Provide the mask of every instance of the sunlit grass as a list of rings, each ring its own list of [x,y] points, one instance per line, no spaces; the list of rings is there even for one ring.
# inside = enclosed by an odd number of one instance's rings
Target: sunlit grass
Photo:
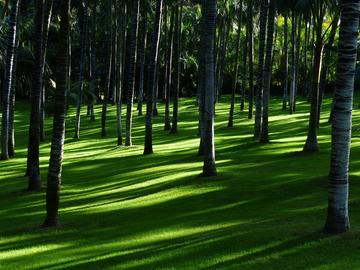
[[[116,146],[115,106],[109,106],[106,138],[100,138],[100,106],[95,107],[96,121],[91,123],[84,115],[82,121],[81,138],[74,141],[74,109],[70,109],[67,119],[67,133],[61,195],[60,213],[61,229],[40,229],[45,213],[45,193],[25,193],[26,181],[24,176],[27,150],[28,105],[19,103],[16,114],[16,158],[0,164],[0,269],[87,269],[323,269],[360,269],[360,183],[360,146],[359,111],[354,110],[354,126],[350,173],[350,213],[352,232],[339,236],[330,236],[322,233],[327,203],[327,178],[330,161],[330,127],[328,123],[330,99],[325,100],[318,137],[321,148],[320,154],[301,154],[307,132],[309,103],[299,99],[296,113],[292,115],[281,111],[282,102],[280,98],[272,100],[270,108],[270,145],[259,144],[253,137],[253,120],[247,120],[247,112],[236,112],[234,129],[227,129],[229,97],[224,97],[217,105],[215,129],[218,176],[207,179],[199,176],[202,169],[202,159],[197,154],[199,140],[197,136],[198,114],[194,99],[181,99],[178,135],[163,132],[163,105],[159,108],[160,116],[154,119],[154,155],[143,157],[144,129],[144,118],[134,113],[133,147]],[[46,123],[47,141],[41,144],[41,173],[45,185],[49,155],[52,120],[49,116]]]

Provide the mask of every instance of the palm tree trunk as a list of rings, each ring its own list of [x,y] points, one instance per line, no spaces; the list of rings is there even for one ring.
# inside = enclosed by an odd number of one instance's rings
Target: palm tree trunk
[[[42,40],[43,50],[43,64],[45,67],[46,58],[48,43],[48,34],[49,32],[52,15],[53,4],[53,0],[45,0],[44,21],[43,42]],[[45,129],[44,125],[45,121],[45,115],[46,89],[44,79],[43,81],[43,85],[41,89],[42,90],[41,95],[40,119],[40,141],[43,142],[45,141]]]
[[[144,83],[145,61],[145,54],[147,39],[147,17],[146,6],[143,5],[141,9],[141,20],[139,32],[140,37],[139,40],[138,60],[139,62],[139,78],[138,99],[138,114],[141,115],[143,114],[143,110],[144,88]]]
[[[70,0],[61,0],[60,15],[61,18],[57,57],[58,55],[58,61],[56,77],[56,84],[55,101],[53,127],[53,132],[50,157],[47,183],[46,202],[46,218],[43,224],[44,227],[55,227],[59,225],[58,214],[60,192],[61,178],[65,131],[66,101],[66,94],[68,74],[68,58],[69,26]]]
[[[285,113],[287,107],[288,89],[288,76],[289,66],[288,47],[288,18],[287,13],[285,13],[284,20],[284,64],[283,83],[283,104],[282,109]]]
[[[274,30],[275,5],[274,0],[270,0],[268,22],[267,26],[266,55],[264,70],[263,107],[262,116],[262,122],[260,138],[260,143],[268,143],[269,141],[268,123],[268,119],[270,91],[271,82],[272,64],[273,42]]]
[[[256,102],[255,128],[254,133],[254,138],[259,138],[261,133],[263,101],[263,87],[264,83],[263,79],[264,71],[264,61],[265,47],[266,31],[268,12],[268,0],[262,0],[260,10],[260,22],[259,39],[258,62],[258,66],[256,86],[257,91]]]
[[[214,44],[213,46],[214,39],[216,20],[216,0],[208,0],[205,5],[202,6],[203,10],[203,16],[202,20],[204,20],[202,34],[204,54],[204,66],[205,70],[204,75],[204,83],[203,108],[202,119],[204,127],[204,157],[203,176],[214,176],[217,174],[215,160],[214,126],[215,91],[214,84],[215,79],[214,66]]]
[[[166,92],[167,90],[165,104],[164,130],[167,131],[171,130],[170,109],[171,91],[170,91],[172,87],[172,78],[173,58],[174,26],[174,20],[175,14],[173,9],[171,10],[170,25],[167,43],[168,44],[167,49],[167,68],[168,72],[167,79],[164,83],[166,84]]]
[[[234,83],[231,96],[230,108],[228,124],[228,127],[231,128],[233,127],[234,118],[235,102],[235,96],[238,84],[239,61],[239,51],[241,39],[241,34],[242,18],[242,14],[243,0],[240,0],[240,5],[237,12],[238,25],[236,43],[235,62],[235,66]]]
[[[254,1],[250,0],[248,2],[248,10],[249,8],[248,15],[249,39],[248,42],[249,42],[248,46],[249,60],[249,102],[248,119],[252,119],[253,115],[254,99],[254,66],[253,68],[254,62],[254,50],[253,45],[254,41],[253,30],[253,2]]]
[[[135,79],[136,66],[137,50],[137,41],[139,22],[139,5],[140,1],[138,0],[133,1],[132,13],[132,17],[129,36],[130,40],[130,51],[129,66],[127,82],[127,103],[126,126],[126,146],[132,146],[132,128],[133,106],[134,99]]]
[[[107,133],[106,128],[107,112],[107,108],[109,100],[109,96],[111,83],[111,75],[113,71],[112,69],[113,53],[113,45],[112,47],[113,33],[112,20],[110,17],[110,21],[108,24],[108,34],[109,36],[107,41],[108,43],[108,56],[107,70],[105,83],[104,94],[103,104],[102,108],[101,125],[102,129],[101,131],[101,135],[102,137],[106,137]],[[108,10],[112,13],[112,0],[109,0]]]
[[[246,34],[245,41],[243,47],[243,52],[242,58],[243,56],[242,67],[242,76],[241,99],[240,110],[243,111],[245,106],[246,92],[246,80],[247,78],[246,73],[247,67],[246,69],[247,63],[248,52],[249,34],[249,27],[247,23],[246,28]]]
[[[180,44],[181,36],[180,38],[181,30],[181,17],[180,10],[182,9],[177,6],[175,8],[175,13],[174,46],[174,61],[175,59],[174,68],[174,78],[173,87],[174,91],[173,112],[172,126],[170,132],[170,133],[174,134],[178,132],[178,114],[180,83]],[[182,6],[182,1],[181,4]]]
[[[80,134],[81,109],[82,104],[84,84],[84,78],[86,59],[86,49],[87,47],[86,43],[87,37],[86,32],[87,34],[88,12],[88,2],[89,1],[85,0],[79,11],[80,23],[80,56],[79,79],[79,86],[77,100],[76,116],[75,123],[75,133],[74,138],[79,140]]]
[[[296,89],[296,38],[296,34],[297,24],[296,15],[295,11],[292,11],[292,23],[291,44],[291,62],[291,85],[290,89],[289,106],[289,113],[292,114],[294,113],[295,93]]]
[[[42,44],[44,27],[43,21],[44,11],[44,0],[38,0],[35,19],[36,38],[34,43],[35,65],[33,77],[33,85],[31,91],[30,106],[31,110],[30,117],[29,138],[28,151],[28,174],[29,178],[28,187],[28,191],[38,191],[41,189],[41,185],[39,163],[39,153],[40,131],[40,117],[41,95],[43,84],[43,76],[44,72],[43,59],[43,48]]]
[[[353,98],[355,73],[357,50],[357,39],[359,27],[360,1],[356,0],[352,1],[343,1],[341,5],[341,19],[336,83],[334,98],[334,113],[332,133],[332,144],[329,189],[327,220],[325,226],[325,231],[332,233],[341,233],[347,231],[350,227],[348,211],[349,179],[348,175],[351,138]]]
[[[153,153],[152,136],[152,127],[153,107],[155,99],[156,75],[156,70],[158,66],[158,62],[159,48],[161,28],[163,0],[156,0],[156,8],[153,31],[151,47],[151,54],[149,70],[149,88],[147,102],[146,127],[145,136],[145,140],[144,155],[151,154]]]
[[[14,80],[13,75],[14,75],[13,70],[15,58],[15,53],[17,30],[17,23],[20,0],[11,0],[11,8],[9,22],[9,27],[7,41],[7,45],[6,62],[3,87],[2,100],[3,105],[2,108],[2,118],[1,141],[1,159],[5,160],[9,159],[8,145],[9,143],[9,124],[10,104],[11,88]]]

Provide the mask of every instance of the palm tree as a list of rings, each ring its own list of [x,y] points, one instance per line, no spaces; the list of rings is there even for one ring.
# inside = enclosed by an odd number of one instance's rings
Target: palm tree
[[[166,75],[167,80],[163,83],[167,85],[166,86],[165,109],[164,124],[164,130],[167,131],[171,130],[170,109],[170,105],[171,93],[170,91],[172,86],[172,82],[173,76],[172,77],[173,59],[173,52],[174,30],[174,24],[175,14],[173,8],[171,10],[170,22],[170,26],[168,30],[166,26],[165,31],[169,31],[168,32],[168,40],[166,40],[167,44],[166,54],[167,60],[167,77]],[[166,21],[165,24],[166,25]]]
[[[288,17],[287,12],[285,12],[284,19],[284,60],[283,87],[283,103],[282,110],[285,111],[286,111],[287,106],[288,88],[288,73],[289,69],[288,45]]]
[[[139,40],[138,59],[139,73],[138,94],[138,114],[141,115],[143,114],[143,109],[142,111],[143,106],[144,92],[144,84],[145,62],[145,54],[147,43],[147,4],[148,3],[144,2],[141,5],[141,21],[139,31]]]
[[[156,0],[156,7],[154,23],[153,32],[152,36],[150,61],[148,82],[149,80],[149,88],[147,102],[146,126],[145,139],[144,155],[153,153],[152,136],[152,127],[153,107],[155,98],[156,76],[156,70],[158,66],[158,61],[159,49],[161,26],[162,16],[162,12],[163,0]]]
[[[272,67],[272,61],[274,30],[275,7],[275,3],[274,0],[270,0],[269,7],[268,20],[267,27],[266,56],[264,68],[264,75],[263,98],[262,122],[260,140],[261,143],[269,143],[268,126],[268,117],[270,90],[271,79]]]
[[[249,68],[249,102],[248,115],[248,119],[252,119],[253,116],[254,94],[254,45],[253,47],[254,41],[254,36],[253,31],[254,33],[253,24],[253,0],[249,0],[248,3],[248,22],[247,22],[249,30],[248,48]]]
[[[328,209],[325,230],[332,233],[341,233],[346,231],[350,228],[348,212],[349,179],[348,173],[351,138],[353,98],[357,48],[357,39],[359,28],[360,0],[343,0],[341,4],[341,17],[338,58],[336,83],[333,106],[332,144],[329,188]]]
[[[173,105],[173,113],[172,124],[171,128],[170,133],[174,134],[178,132],[178,114],[180,83],[180,65],[181,35],[181,12],[182,8],[177,5],[176,7],[175,5],[175,15],[174,38],[174,59],[173,57],[174,63],[174,79],[172,84],[173,90],[173,98],[174,96]],[[181,0],[180,6],[181,5],[182,7],[183,0]]]
[[[35,19],[35,30],[37,34],[34,43],[35,67],[34,69],[33,80],[30,99],[30,121],[29,134],[27,171],[29,176],[28,191],[39,191],[41,188],[41,181],[39,165],[39,154],[40,132],[40,117],[41,95],[43,84],[43,76],[44,72],[43,59],[43,45],[44,19],[44,0],[37,0],[36,14]]]
[[[43,56],[43,66],[45,66],[48,43],[48,35],[50,27],[53,5],[53,0],[45,0],[44,19],[43,40],[42,39],[43,52],[42,50]],[[45,139],[45,130],[44,126],[45,118],[45,100],[46,102],[45,94],[45,90],[44,79],[43,81],[43,85],[41,89],[41,97],[40,118],[40,140],[42,143]]]
[[[18,30],[17,27],[19,4],[20,6],[20,0],[11,0],[11,8],[9,22],[9,26],[7,42],[6,65],[5,69],[2,98],[3,105],[2,108],[2,118],[1,141],[1,159],[5,160],[9,159],[8,145],[9,143],[9,128],[10,100],[12,85],[14,81],[14,74],[13,70],[15,58],[16,42],[16,38]]]
[[[204,57],[204,78],[203,85],[204,89],[203,94],[203,106],[202,119],[204,128],[203,135],[204,164],[202,176],[213,176],[217,174],[215,160],[214,126],[215,90],[214,53],[214,39],[216,20],[216,12],[217,0],[209,0],[202,4],[203,13],[202,34]]]
[[[257,138],[260,136],[261,130],[261,125],[263,98],[263,90],[264,60],[265,49],[266,33],[266,29],[268,13],[268,0],[262,0],[260,8],[260,23],[259,38],[258,61],[257,79],[256,84],[256,92],[257,90],[256,99],[256,107],[255,122],[255,126],[254,137]]]
[[[139,22],[139,6],[140,0],[134,0],[132,10],[132,17],[129,36],[130,41],[130,45],[129,67],[127,81],[127,103],[126,126],[126,146],[132,146],[132,127],[133,105],[134,100],[135,78],[136,67],[137,51],[137,42]]]
[[[102,108],[101,123],[101,136],[105,138],[107,134],[106,130],[107,108],[108,103],[109,99],[109,95],[111,82],[111,77],[113,70],[112,66],[113,58],[113,48],[112,43],[113,37],[112,16],[110,16],[109,21],[107,27],[108,40],[107,41],[108,54],[107,57],[107,70],[105,82],[104,92],[104,96]],[[111,0],[109,1],[108,2],[108,9],[111,15],[112,13],[112,0]]]
[[[84,83],[84,78],[86,62],[87,35],[88,17],[88,0],[83,0],[81,6],[79,10],[80,38],[80,56],[79,79],[79,87],[78,91],[76,109],[75,130],[75,134],[74,138],[79,140],[80,134],[81,109],[83,95]]]
[[[240,0],[240,5],[237,9],[237,15],[238,25],[236,42],[235,61],[234,86],[233,84],[233,87],[231,96],[230,109],[229,115],[228,126],[229,128],[233,127],[234,116],[235,102],[235,96],[238,84],[238,80],[239,64],[238,60],[239,58],[239,52],[241,37],[242,16],[242,14],[243,0]]]
[[[60,18],[61,18],[59,34],[58,50],[57,54],[58,58],[58,62],[56,74],[56,86],[54,112],[53,128],[53,132],[49,165],[46,196],[46,217],[43,226],[46,227],[55,227],[59,225],[58,214],[61,179],[62,166],[65,132],[66,99],[66,95],[68,74],[69,36],[69,26],[70,0],[62,0],[60,7]]]

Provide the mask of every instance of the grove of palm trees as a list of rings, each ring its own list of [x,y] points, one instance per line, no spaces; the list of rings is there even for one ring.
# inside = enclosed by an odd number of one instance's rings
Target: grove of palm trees
[[[356,90],[360,88],[360,0],[48,0],[0,0],[0,87],[1,91],[0,220],[0,269],[322,269],[360,269],[360,96]]]

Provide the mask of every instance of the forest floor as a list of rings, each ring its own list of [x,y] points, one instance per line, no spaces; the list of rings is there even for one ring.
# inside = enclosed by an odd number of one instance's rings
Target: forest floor
[[[100,138],[100,106],[96,107],[96,122],[91,122],[84,117],[82,121],[81,139],[73,140],[74,109],[68,116],[60,210],[61,229],[40,229],[45,216],[45,193],[27,193],[23,191],[27,184],[24,176],[27,150],[28,108],[25,104],[18,105],[16,115],[16,158],[0,164],[0,269],[44,269],[48,270],[67,269],[276,269],[360,269],[360,130],[360,111],[354,111],[354,128],[350,172],[350,210],[351,232],[336,236],[328,235],[322,232],[326,216],[327,196],[327,178],[330,160],[330,126],[327,122],[330,108],[330,99],[326,100],[319,130],[320,154],[301,154],[306,137],[309,103],[299,100],[296,114],[290,115],[281,111],[281,99],[271,100],[270,136],[271,142],[264,146],[253,139],[253,120],[247,120],[247,112],[239,113],[237,108],[235,127],[228,130],[227,124],[229,97],[225,97],[217,105],[216,128],[216,153],[218,176],[211,178],[199,177],[202,167],[202,159],[197,156],[198,141],[197,132],[197,110],[193,99],[180,99],[179,134],[171,135],[163,131],[163,105],[160,106],[160,116],[154,120],[154,155],[143,156],[144,119],[135,112],[133,135],[134,147],[116,147],[115,105],[109,107],[108,138]],[[41,171],[45,185],[49,158],[51,122],[49,117],[46,124],[48,136],[46,142],[41,144]]]

